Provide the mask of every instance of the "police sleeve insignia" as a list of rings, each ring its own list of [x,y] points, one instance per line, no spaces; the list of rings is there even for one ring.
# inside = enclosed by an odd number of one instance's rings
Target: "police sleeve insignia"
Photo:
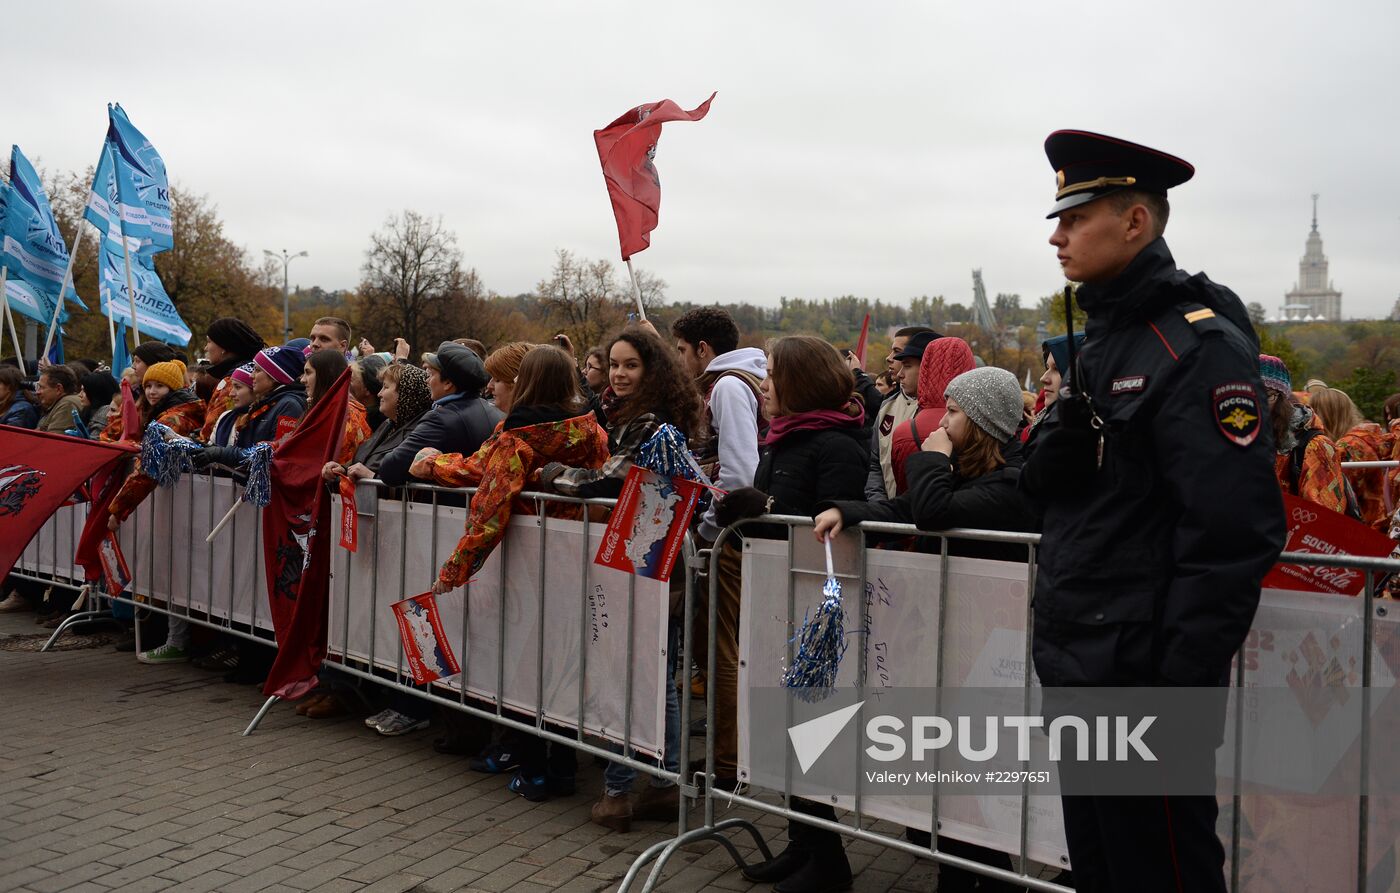
[[[1227,382],[1211,389],[1211,407],[1217,426],[1227,440],[1241,447],[1247,447],[1256,440],[1261,430],[1263,414],[1255,387],[1246,382]]]

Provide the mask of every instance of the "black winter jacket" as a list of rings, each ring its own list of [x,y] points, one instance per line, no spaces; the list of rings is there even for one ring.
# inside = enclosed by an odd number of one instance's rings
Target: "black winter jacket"
[[[1031,532],[1038,529],[1032,508],[1018,488],[1022,459],[1021,445],[1014,439],[1002,447],[1006,465],[971,480],[958,475],[950,457],[934,452],[918,452],[909,457],[907,464],[909,489],[897,498],[873,501],[836,501],[819,505],[817,511],[836,507],[841,513],[843,526],[847,527],[863,521],[911,523],[923,530],[936,531],[954,528]],[[949,554],[1009,561],[1027,561],[1030,552],[1025,545],[954,539],[949,542]],[[937,538],[919,537],[918,544],[921,551],[938,551],[942,546]]]
[[[429,413],[425,410],[413,418],[401,424],[381,415],[382,421],[374,429],[370,437],[359,446],[355,453],[351,464],[362,464],[377,475],[381,464],[408,436],[422,419]]]
[[[378,470],[378,478],[390,486],[399,486],[409,481],[408,470],[417,452],[425,447],[432,447],[446,453],[474,454],[491,434],[504,415],[495,407],[475,396],[463,396],[457,399],[431,407],[399,445],[381,461]]]
[[[774,445],[763,447],[755,474],[754,487],[773,497],[772,514],[813,516],[823,502],[860,499],[864,489],[869,447],[868,428],[854,427],[792,432]],[[750,525],[740,529],[744,534],[766,538],[786,538],[784,528],[765,525]]]
[[[249,420],[238,436],[236,446],[245,449],[259,443],[274,440],[277,434],[278,421],[282,418],[297,420],[305,414],[307,407],[307,396],[303,385],[297,384],[281,385],[266,396],[254,402],[248,409]]]

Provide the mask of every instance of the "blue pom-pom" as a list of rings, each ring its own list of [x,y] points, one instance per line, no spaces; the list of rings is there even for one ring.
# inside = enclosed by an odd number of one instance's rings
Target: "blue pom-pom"
[[[270,501],[271,487],[270,473],[271,469],[272,449],[269,443],[261,442],[243,451],[242,462],[248,464],[247,479],[242,497],[243,501],[265,508]]]
[[[688,448],[686,437],[678,428],[668,423],[662,423],[651,437],[637,449],[635,463],[668,479],[679,477],[686,480],[697,481],[709,486],[711,483]]]
[[[147,427],[142,440],[139,460],[142,473],[154,480],[162,487],[172,487],[184,472],[191,471],[193,467],[191,456],[202,449],[201,445],[192,440],[175,434],[169,427],[157,422],[152,422]]]
[[[805,618],[801,628],[793,640],[798,646],[792,662],[783,675],[781,684],[793,690],[798,698],[809,703],[826,699],[834,689],[839,668],[847,646],[844,625],[841,585],[834,577],[829,577],[823,587],[823,599],[815,614]]]

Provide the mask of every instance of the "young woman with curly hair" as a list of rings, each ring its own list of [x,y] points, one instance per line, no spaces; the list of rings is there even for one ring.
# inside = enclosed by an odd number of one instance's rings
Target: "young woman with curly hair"
[[[588,498],[610,498],[618,496],[639,447],[652,437],[662,423],[671,423],[689,439],[703,430],[704,403],[696,387],[680,363],[675,351],[658,337],[638,328],[628,328],[617,335],[607,347],[609,383],[602,396],[602,408],[607,420],[609,459],[600,468],[570,467],[555,462],[548,465],[540,472],[543,489],[552,489],[564,495]]]

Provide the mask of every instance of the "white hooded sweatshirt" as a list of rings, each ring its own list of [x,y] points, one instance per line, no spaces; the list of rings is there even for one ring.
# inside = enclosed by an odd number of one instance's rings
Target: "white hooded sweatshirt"
[[[752,485],[759,457],[758,430],[758,401],[748,384],[738,376],[725,376],[716,381],[708,397],[708,405],[718,443],[719,469],[715,486],[727,492]],[[760,348],[738,348],[715,357],[706,368],[706,374],[737,370],[751,374],[761,380],[767,377],[766,355]],[[712,542],[721,529],[716,522],[713,501],[701,521],[698,528],[700,535]]]

